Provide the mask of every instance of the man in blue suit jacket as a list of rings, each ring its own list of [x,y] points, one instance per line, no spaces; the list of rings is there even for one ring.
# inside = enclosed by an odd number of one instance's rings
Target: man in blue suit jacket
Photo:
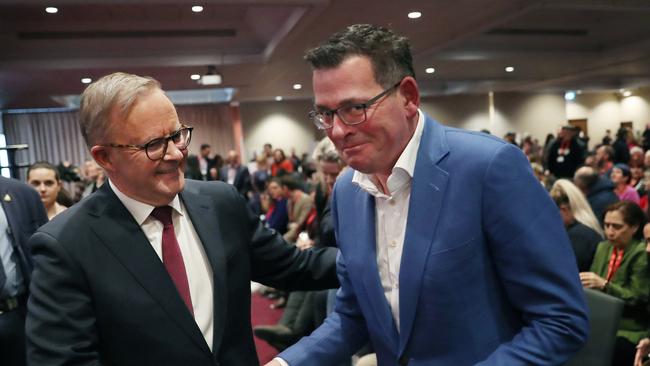
[[[345,359],[370,340],[380,366],[485,365],[557,365],[566,361],[585,341],[588,331],[586,308],[573,254],[555,205],[534,177],[525,156],[514,146],[489,135],[444,127],[419,111],[419,94],[407,40],[380,26],[356,25],[334,35],[325,44],[307,52],[306,60],[312,64],[315,110],[311,115],[317,126],[325,131],[352,169],[339,179],[334,190],[333,211],[339,248],[338,271],[341,284],[334,311],[319,329],[279,355],[271,364],[308,365],[332,365]]]
[[[42,225],[48,221],[44,206],[37,192],[31,187],[17,180],[0,177],[0,201],[1,205],[0,214],[0,364],[10,366],[25,365],[25,328],[26,301],[33,263],[27,244],[29,237]]]

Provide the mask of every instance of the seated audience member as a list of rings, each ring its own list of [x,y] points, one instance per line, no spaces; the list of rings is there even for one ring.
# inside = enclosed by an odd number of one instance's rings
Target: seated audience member
[[[647,214],[648,210],[648,204],[650,192],[650,168],[649,170],[644,171],[644,175],[642,179],[639,184],[639,188],[636,189],[640,197],[640,201],[639,205]]]
[[[265,220],[266,225],[282,234],[286,233],[289,221],[288,215],[287,200],[283,195],[280,179],[276,178],[271,178],[268,182],[267,191],[268,193],[261,198],[262,209],[265,213]]]
[[[600,176],[594,168],[585,166],[578,169],[574,177],[574,183],[585,195],[595,215],[602,226],[605,208],[611,204],[619,201],[618,197],[614,192],[614,185],[609,179]]]
[[[27,174],[28,183],[37,190],[39,194],[47,213],[48,219],[51,219],[68,208],[57,202],[57,198],[60,193],[62,186],[59,176],[59,170],[54,166],[46,162],[37,162],[29,167]]]
[[[614,164],[613,160],[615,152],[613,147],[606,145],[602,145],[597,148],[595,158],[596,162],[596,166],[600,175],[609,178]]]
[[[226,162],[219,172],[219,179],[234,186],[241,195],[246,199],[248,199],[248,193],[251,189],[250,173],[247,167],[241,164],[241,160],[238,153],[233,150],[229,150]]]
[[[644,163],[644,153],[643,149],[639,146],[633,146],[629,149],[630,155],[630,159],[628,165],[631,167],[643,167]]]
[[[650,338],[646,337],[639,342],[637,346],[637,350],[634,363],[634,366],[650,365],[650,362],[648,362],[648,358],[650,351]],[[643,233],[646,254],[650,256],[650,223],[644,226]],[[650,334],[650,330],[648,333]]]
[[[264,154],[261,154],[256,157],[256,169],[251,176],[251,187],[252,191],[250,196],[249,205],[254,212],[258,215],[262,213],[261,204],[261,196],[265,191],[267,182],[270,176],[267,161],[267,159]]]
[[[81,196],[81,198],[84,198],[95,192],[105,181],[105,177],[104,172],[98,164],[94,160],[90,159],[85,162],[83,171],[84,175],[85,186]]]
[[[647,335],[647,331],[650,324],[647,308],[650,291],[650,276],[647,266],[646,246],[641,242],[641,233],[646,220],[646,216],[637,204],[627,201],[621,201],[607,207],[605,217],[605,232],[607,240],[603,242],[598,246],[589,272],[580,272],[580,279],[585,288],[597,289],[615,297],[622,299],[625,303],[623,314],[619,324],[613,361],[612,366],[633,365],[636,344]]]
[[[0,347],[0,363],[4,366],[22,366],[26,365],[25,334],[25,325],[26,305],[33,262],[27,242],[30,237],[41,225],[45,224],[48,220],[44,206],[36,191],[26,184],[14,179],[7,178],[0,176]]]
[[[614,166],[612,170],[611,179],[615,186],[614,191],[617,195],[620,200],[630,201],[639,204],[640,199],[638,194],[634,188],[630,184],[631,175],[630,168],[625,164],[619,163]]]
[[[633,187],[637,192],[638,193],[641,189],[643,184],[644,172],[644,167],[641,165],[631,165],[630,168],[631,177],[629,185]]]
[[[312,197],[303,191],[301,182],[296,178],[292,176],[284,176],[281,180],[283,194],[288,200],[288,211],[289,223],[287,232],[284,235],[284,239],[291,242],[295,242],[298,238],[298,235],[301,231],[306,230],[306,224],[309,217],[314,206],[314,202]]]
[[[273,162],[271,166],[271,175],[274,177],[280,177],[292,173],[294,169],[293,165],[290,160],[287,159],[283,150],[279,148],[274,150],[273,155]]]
[[[550,194],[558,207],[574,251],[579,271],[582,272],[588,271],[591,265],[597,245],[603,240],[603,232],[598,221],[586,200],[583,194],[571,181],[565,179],[561,179],[555,182],[550,192]]]

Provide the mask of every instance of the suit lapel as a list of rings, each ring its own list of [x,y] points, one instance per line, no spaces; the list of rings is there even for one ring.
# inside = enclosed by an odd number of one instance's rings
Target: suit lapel
[[[96,216],[98,220],[92,220],[91,227],[105,245],[126,268],[141,285],[150,296],[155,299],[173,321],[204,351],[210,352],[199,328],[177,291],[163,264],[140,227],[129,212],[110,189],[108,184],[104,184],[100,189],[95,201],[100,203],[90,215]]]
[[[215,206],[208,204],[208,201],[193,189],[193,185],[186,181],[186,188],[181,194],[181,198],[184,203],[194,227],[200,239],[208,259],[211,265],[213,282],[213,313],[214,317],[213,336],[213,350],[218,350],[222,339],[226,321],[227,296],[226,284],[227,280],[226,259],[222,244],[221,231],[219,227],[218,217]]]
[[[449,174],[436,164],[448,153],[443,128],[431,120],[426,119],[416,162],[411,188],[411,192],[405,237],[399,277],[400,289],[399,297],[400,309],[400,343],[399,354],[403,352],[408,343],[416,314],[423,275],[436,229]]]

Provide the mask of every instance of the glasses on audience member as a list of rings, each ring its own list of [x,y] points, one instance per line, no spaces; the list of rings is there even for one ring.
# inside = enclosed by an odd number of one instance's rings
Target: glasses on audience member
[[[317,128],[322,130],[331,128],[333,125],[334,115],[338,115],[342,122],[348,125],[356,125],[365,122],[367,118],[366,112],[369,107],[377,102],[383,97],[389,94],[397,88],[401,84],[401,80],[394,85],[364,103],[360,103],[346,104],[335,109],[317,109],[310,112],[309,117],[313,122]]]
[[[101,145],[103,146],[117,148],[125,148],[139,150],[144,150],[147,157],[153,161],[161,160],[166,154],[169,141],[172,141],[178,150],[185,150],[189,145],[193,128],[182,124],[182,127],[166,136],[153,139],[144,144],[116,144],[112,143]]]

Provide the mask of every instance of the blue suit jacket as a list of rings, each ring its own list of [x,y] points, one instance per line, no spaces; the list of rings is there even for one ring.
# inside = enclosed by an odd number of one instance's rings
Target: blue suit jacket
[[[399,280],[400,330],[396,327],[379,278],[376,260],[375,199],[351,182],[353,171],[348,172],[336,183],[333,207],[339,249],[338,272],[341,284],[334,311],[320,328],[280,355],[292,365],[331,365],[346,358],[369,339],[377,353],[379,366],[410,365],[555,365],[563,362],[582,345],[588,333],[586,307],[573,254],[556,207],[534,176],[524,155],[513,145],[484,134],[444,127],[427,117],[414,171]]]

